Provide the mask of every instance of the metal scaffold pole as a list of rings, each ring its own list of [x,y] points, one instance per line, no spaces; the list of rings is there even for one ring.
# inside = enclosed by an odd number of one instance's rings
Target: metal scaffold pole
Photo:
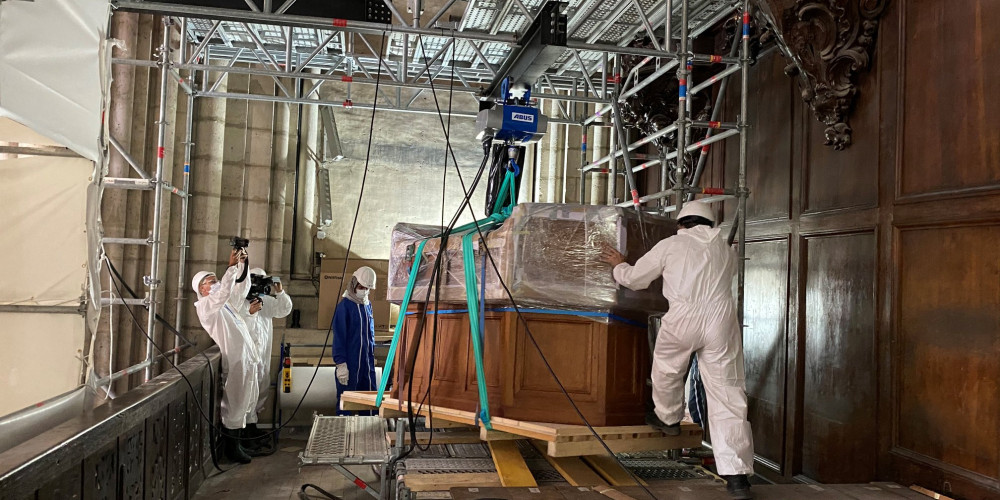
[[[151,361],[153,357],[157,308],[156,294],[159,284],[159,264],[162,199],[163,189],[154,189],[154,199],[150,262],[150,274],[147,279],[148,291],[148,307],[147,332],[149,336],[146,347],[146,360]],[[155,183],[161,183],[163,179],[166,133],[166,120],[167,88],[171,63],[169,58],[170,48],[170,17],[163,17],[164,30],[160,56],[160,93],[156,168],[154,179]],[[153,367],[151,363],[145,369],[145,381],[149,381],[153,374]]]
[[[688,0],[682,0],[681,9],[680,43],[679,52],[681,60],[677,71],[678,85],[678,116],[676,124],[676,151],[674,192],[683,194],[685,187],[685,174],[687,154],[686,149],[686,140],[688,135],[689,125],[687,121],[687,81],[690,71],[688,51],[689,47],[688,12]],[[683,195],[675,196],[677,210],[680,211],[683,205]],[[661,170],[665,174],[668,169],[664,166]]]
[[[176,306],[174,326],[179,332],[183,330],[183,315],[184,310],[183,303],[186,286],[186,261],[188,246],[188,222],[189,196],[184,196],[181,201],[181,218],[178,271]],[[194,95],[187,95],[187,107],[183,180],[183,190],[190,194],[190,168],[193,144],[192,140],[193,130]],[[174,363],[179,361],[179,353],[174,352]]]
[[[747,181],[748,129],[749,51],[750,13],[749,0],[743,0],[742,5],[743,12],[742,21],[742,45],[740,59],[742,69],[740,115],[738,119],[740,126],[740,141],[738,187],[737,191],[738,199],[738,205],[737,218],[735,222],[738,226],[738,282],[737,309],[740,326],[742,333],[744,326],[744,296],[746,265],[746,203],[748,194]]]

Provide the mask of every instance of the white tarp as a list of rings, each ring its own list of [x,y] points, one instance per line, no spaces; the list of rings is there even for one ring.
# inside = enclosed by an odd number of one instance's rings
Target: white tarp
[[[39,134],[27,127],[15,121],[8,118],[0,118],[0,141],[15,143],[35,145],[42,145],[59,146],[59,142],[43,136]]]
[[[74,314],[32,313],[0,313],[0,340],[3,344],[0,355],[0,414],[4,415],[38,403],[78,387],[83,366],[84,353],[85,325],[82,317]]]
[[[4,284],[0,289],[0,304],[59,305],[79,305],[84,296],[88,270],[87,211],[88,188],[94,168],[93,162],[82,158],[28,157],[0,161],[0,212],[3,216],[0,244],[0,275]]]
[[[84,158],[28,157],[0,161],[0,212],[4,218],[0,232],[0,274],[3,278],[0,290],[0,305],[45,306],[79,306],[88,292],[88,194],[92,186],[89,180],[94,173],[94,163]],[[0,416],[67,391],[79,385],[83,366],[86,323],[80,313],[47,313],[41,307],[35,312],[0,312],[0,381]]]
[[[108,0],[46,0],[42,1],[0,1],[0,117],[8,117],[98,163],[101,157],[102,96],[103,46],[108,26],[110,5]]]

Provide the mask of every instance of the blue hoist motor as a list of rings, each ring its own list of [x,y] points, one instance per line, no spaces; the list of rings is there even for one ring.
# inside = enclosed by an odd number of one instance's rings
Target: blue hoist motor
[[[500,102],[492,103],[491,107],[480,110],[476,120],[477,140],[481,141],[488,137],[492,137],[496,141],[501,141],[508,144],[525,144],[537,141],[546,133],[548,119],[540,113],[539,109],[531,105],[530,96],[530,88],[526,85],[515,85],[513,89],[509,88],[509,81],[505,80],[502,85]]]

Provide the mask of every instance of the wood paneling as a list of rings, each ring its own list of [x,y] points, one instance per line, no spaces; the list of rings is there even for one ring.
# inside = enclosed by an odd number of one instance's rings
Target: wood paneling
[[[484,321],[485,328],[483,349],[485,359],[494,359],[501,354],[502,350],[501,342],[505,325],[503,315],[487,311]],[[484,367],[487,389],[498,394],[501,387],[501,373],[502,363],[492,362],[485,362]],[[468,361],[466,369],[466,391],[478,391],[476,367],[473,356],[468,356]],[[470,343],[469,349],[473,349]]]
[[[971,499],[1000,498],[1000,279],[996,275],[1000,251],[1000,116],[1000,66],[992,62],[1000,51],[1000,1],[890,0],[879,25],[871,72],[859,78],[857,105],[850,117],[854,143],[842,152],[823,145],[823,128],[802,100],[795,82],[776,70],[788,62],[777,53],[763,57],[752,70],[750,81],[749,232],[745,348],[750,414],[758,457],[780,465],[780,473],[758,466],[758,472],[786,482],[799,473],[822,482],[892,480]],[[738,139],[715,147],[705,177],[707,185],[736,186]],[[727,96],[723,120],[737,117],[739,92]],[[732,219],[735,202],[726,203],[726,222]],[[786,330],[781,332],[781,314],[787,314]],[[780,153],[790,147],[789,165]],[[790,119],[777,119],[790,108]]]
[[[750,70],[751,91],[748,103],[749,128],[760,133],[751,133],[748,138],[747,177],[748,187],[753,194],[748,198],[747,205],[748,219],[753,220],[787,218],[789,214],[790,200],[793,112],[795,95],[794,82],[782,73],[786,63],[782,57],[773,56],[760,59]],[[726,182],[729,187],[736,185],[739,161],[739,141],[738,136],[725,140]],[[727,100],[725,117],[736,117],[739,113],[739,101],[731,98]],[[739,79],[728,82],[730,96],[739,95]],[[699,140],[704,136],[698,135]]]
[[[850,120],[853,131],[851,146],[843,151],[834,152],[824,144],[824,124],[813,118],[811,111],[807,111],[807,126],[803,144],[805,160],[803,166],[802,211],[808,213],[877,206],[877,193],[879,130],[879,97],[877,76],[869,73],[860,79],[857,107]]]
[[[898,393],[896,445],[926,457],[932,465],[950,464],[995,480],[1000,478],[1000,304],[1000,225],[925,228],[902,230],[899,235],[898,376],[896,382]]]
[[[787,356],[788,244],[787,239],[773,241],[749,242],[747,246],[748,263],[746,281],[746,296],[744,341],[746,381],[749,407],[748,417],[752,425],[756,455],[781,466],[784,462],[785,413],[785,383]]]
[[[583,316],[524,313],[525,321],[559,380],[587,418],[595,425],[636,425],[642,423],[649,394],[645,382],[649,375],[650,365],[645,329],[614,320],[603,321]],[[485,317],[484,364],[491,415],[523,420],[578,424],[580,418],[554,380],[514,311],[489,311]],[[479,395],[467,313],[441,314],[439,326],[431,396],[435,405],[473,412],[478,407]],[[409,373],[409,369],[400,369],[400,363],[408,364],[415,358],[412,399],[418,402],[426,394],[432,336],[427,325],[418,343],[413,337],[421,314],[407,315],[396,364],[397,373]],[[392,394],[405,400],[409,397],[409,382],[400,382]],[[419,354],[413,347],[420,344]]]
[[[875,476],[876,457],[870,450],[876,438],[876,428],[873,416],[877,406],[875,384],[875,312],[874,295],[876,256],[875,234],[869,232],[808,238],[804,243],[804,306],[801,311],[804,354],[801,472],[823,483],[863,482]]]
[[[594,363],[595,355],[601,348],[598,324],[592,321],[569,321],[542,319],[528,319],[526,323],[545,358],[563,386],[578,401],[593,402],[597,400],[596,370],[598,366]],[[519,324],[517,330],[517,354],[514,360],[515,365],[514,398],[556,395],[561,392],[552,376],[530,376],[547,374],[548,370],[538,352],[526,334],[523,326]]]
[[[903,196],[945,192],[1000,184],[1000,101],[997,97],[997,83],[1000,79],[1000,66],[993,60],[1000,51],[1000,3],[993,0],[967,0],[960,2],[943,2],[932,0],[900,0],[901,32],[897,35],[901,52],[901,66],[899,128],[900,133],[898,183],[899,194]]]

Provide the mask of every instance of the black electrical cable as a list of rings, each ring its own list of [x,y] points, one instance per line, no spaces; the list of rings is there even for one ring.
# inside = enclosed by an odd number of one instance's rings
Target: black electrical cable
[[[532,343],[550,374],[583,423],[607,452],[651,498],[656,499],[656,497],[639,479],[632,471],[625,467],[596,431],[583,414],[555,373],[542,351],[514,299],[512,294],[503,279],[488,247],[484,244],[484,250],[507,296],[514,308],[518,318],[525,330],[527,336]],[[466,194],[464,202],[475,219],[475,211],[469,202],[470,194],[466,187],[449,141],[446,144],[455,164],[460,183]],[[430,86],[443,130],[447,131],[434,85],[432,80]],[[477,223],[476,229],[481,241],[485,241],[485,236]],[[422,52],[424,49],[422,37],[418,37]]]
[[[369,166],[374,127],[375,116],[377,109],[377,101],[373,105],[365,167],[362,179],[361,190],[359,195],[351,233],[346,251],[349,257],[350,251],[363,197]],[[318,361],[316,368],[300,400],[287,421],[270,430],[269,434],[274,435],[289,424],[294,418],[298,411],[301,407],[318,373],[321,364]],[[329,344],[332,331],[332,322],[323,343],[324,346],[321,351],[320,360],[324,357],[326,344]],[[187,378],[173,362],[168,359],[168,361],[182,376],[194,395],[194,390],[193,386]],[[210,428],[214,425],[212,419],[206,416],[205,412],[201,405],[196,403],[202,416],[209,424]],[[140,327],[140,329],[147,338],[158,351],[163,354],[152,338],[145,330]],[[380,65],[377,75],[375,92],[377,96],[381,77],[382,69]],[[246,438],[235,436],[231,436],[222,431],[222,435],[244,441],[249,441],[258,439],[260,438]],[[139,322],[130,309],[129,310],[134,322],[139,326]],[[380,47],[384,47],[386,35],[384,31]],[[349,263],[346,259],[343,271],[346,275],[346,270]],[[343,288],[343,282],[342,280],[338,294]],[[213,446],[213,462],[215,459]],[[134,297],[134,292],[129,289]],[[211,370],[210,363],[208,368]],[[121,280],[124,285],[124,280]]]
[[[443,275],[440,271],[441,261],[439,252],[439,259],[437,263],[438,271],[435,283],[434,318],[434,325],[432,332],[431,353],[437,352],[437,344],[439,327],[440,293]],[[447,126],[445,130],[446,145],[450,134],[454,88],[455,56],[452,50],[451,76],[450,77]],[[427,389],[418,406],[417,415],[421,414],[425,401],[428,408],[428,417],[433,420],[432,383],[428,383]],[[442,226],[445,211],[446,187],[449,156],[447,146],[444,152],[444,161],[442,191],[442,204],[441,208]],[[427,443],[421,447],[415,438],[415,426],[411,424],[411,441],[422,451],[428,451],[433,443],[434,432],[433,428],[429,428]],[[435,369],[435,356],[431,355],[429,363],[428,380],[432,382]],[[429,80],[434,79],[430,72],[426,54],[424,54],[426,72]],[[447,236],[443,236],[441,242],[443,246],[439,250],[443,250]]]
[[[215,445],[214,418],[214,405],[210,406],[208,416],[198,399],[194,397],[194,403],[202,417],[207,422],[210,435],[210,454],[214,467],[223,474],[233,468],[223,469],[219,466]],[[181,376],[191,392],[192,396],[196,395],[193,384],[178,366],[163,352],[150,335],[141,325],[131,308],[127,304],[125,308],[128,312],[136,327],[149,341],[154,348]],[[114,276],[118,277],[118,280],[112,279],[112,283],[118,292],[119,296],[123,296],[118,285],[119,281],[125,286],[134,298],[138,298],[133,290],[121,279],[120,275],[109,259],[107,259],[108,266]],[[213,399],[215,394],[215,376],[210,359],[202,350],[200,354],[205,358],[209,372],[210,382],[210,393]],[[171,327],[175,334],[190,346],[196,345]]]
[[[473,184],[473,190],[465,192],[466,199],[459,205],[459,209],[454,215],[447,226],[442,232],[441,242],[437,258],[428,283],[439,283],[440,271],[443,260],[443,253],[447,243],[447,238],[464,211],[463,207],[467,205],[475,187],[480,181],[488,160],[488,155],[485,154]],[[409,423],[411,440],[409,448],[393,459],[390,466],[409,455],[416,447],[416,418],[419,413],[419,405],[417,413],[413,411],[412,376],[421,345],[418,341],[409,365],[409,374],[412,382],[408,385],[407,398],[407,419]],[[423,313],[420,317],[413,336],[418,337],[423,330],[426,322],[427,313]],[[439,291],[435,294],[435,326],[437,326],[437,316],[439,295]],[[425,297],[425,303],[430,303],[431,286],[429,286]],[[433,367],[434,358],[433,353],[430,358],[431,368]],[[407,366],[404,365],[403,375],[407,374]],[[428,387],[429,393],[431,384],[429,382]],[[484,146],[484,151],[489,149]],[[437,285],[436,290],[441,288]],[[401,364],[406,362],[402,359]]]
[[[308,499],[310,498],[305,492],[307,488],[311,488],[315,490],[326,497],[332,500],[342,500],[341,498],[311,483],[307,483],[302,485],[299,493],[299,497],[303,499]]]
[[[489,161],[491,138],[483,142],[484,157],[476,176],[471,190],[464,191],[465,199],[459,205],[449,224],[443,230],[440,238],[438,254],[428,284],[435,284],[434,315],[431,346],[432,354],[429,358],[427,390],[418,405],[417,412],[413,411],[413,383],[408,384],[407,397],[407,418],[410,434],[410,444],[406,451],[394,458],[390,466],[409,455],[415,448],[428,449],[433,439],[433,429],[430,429],[427,447],[420,447],[416,435],[416,419],[423,407],[425,400],[430,405],[435,363],[436,342],[438,331],[438,320],[440,308],[440,293],[442,274],[441,269],[444,253],[452,230],[464,211],[464,207],[469,206],[471,197],[479,183]],[[415,340],[416,346],[410,362],[404,365],[404,376],[408,371],[411,379],[422,343]],[[445,133],[446,148],[445,149],[446,167],[450,149],[450,126],[446,126],[442,118],[442,126]],[[414,338],[419,338],[424,329],[427,313],[421,315],[414,333]],[[429,80],[433,79],[429,73],[426,52],[424,52],[425,69]],[[431,286],[429,286],[423,303],[430,303]],[[457,170],[458,166],[452,151],[451,158]],[[440,106],[438,112],[440,116]]]
[[[349,262],[350,253],[364,193],[369,167],[373,137],[375,118],[377,107],[377,97],[373,102],[365,164],[362,180],[348,244],[345,251],[346,258],[342,272],[345,277]],[[325,355],[326,346],[331,340],[333,325],[331,320],[315,370],[299,402],[296,406],[288,420],[277,428],[271,430],[272,435],[286,426],[292,421],[302,405],[318,373],[322,359]],[[378,96],[383,65],[379,65],[375,85],[375,95]],[[380,44],[380,50],[384,49],[386,35],[384,30]],[[341,280],[338,295],[342,292],[345,280]]]

